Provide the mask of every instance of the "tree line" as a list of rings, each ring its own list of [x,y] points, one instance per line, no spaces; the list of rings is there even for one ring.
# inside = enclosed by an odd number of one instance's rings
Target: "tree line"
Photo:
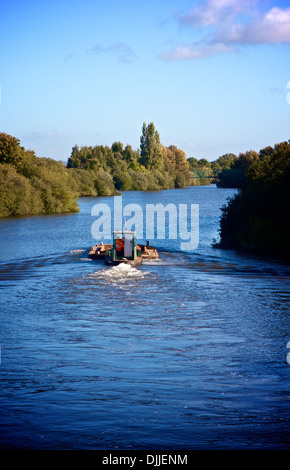
[[[140,149],[135,150],[129,145],[124,146],[121,142],[115,142],[110,146],[80,147],[74,145],[66,166],[61,162],[48,158],[38,158],[34,151],[26,149],[20,145],[19,139],[6,133],[0,133],[0,217],[15,215],[27,215],[78,211],[77,198],[84,196],[109,196],[118,195],[121,191],[132,190],[155,190],[179,188],[185,188],[190,184],[191,176],[185,152],[173,145],[165,147],[161,144],[159,134],[153,123],[148,124],[144,123],[140,140]]]
[[[124,146],[121,142],[114,142],[111,147],[98,145],[93,147],[84,146],[80,148],[75,144],[68,160],[67,167],[70,173],[76,182],[81,195],[108,196],[117,194],[121,191],[132,190],[155,190],[179,188],[185,188],[190,184],[191,178],[189,167],[185,152],[173,145],[165,147],[161,144],[159,134],[153,123],[147,124],[143,122],[142,133],[140,140],[140,149],[135,150],[129,145]]]
[[[193,157],[188,158],[190,172],[192,177],[196,182],[191,183],[200,185],[205,184],[209,184],[213,182],[219,187],[228,188],[241,188],[245,182],[245,174],[249,166],[253,163],[259,160],[260,157],[258,152],[251,150],[239,154],[238,156],[232,153],[227,153],[219,157],[215,160],[211,162],[204,158],[199,159],[199,160]]]
[[[220,242],[216,245],[222,248],[232,248],[257,253],[274,255],[290,258],[288,239],[289,230],[288,211],[290,200],[290,141],[266,147],[259,152],[249,151],[237,155],[227,153],[211,163],[205,159],[186,158],[185,152],[173,145],[166,147],[161,144],[159,135],[153,123],[147,125],[143,123],[139,149],[133,150],[131,146],[116,142],[109,146],[82,147],[74,146],[66,166],[61,162],[48,158],[38,158],[33,151],[21,147],[19,139],[5,133],[0,133],[0,216],[44,214],[70,212],[78,211],[77,199],[82,196],[112,196],[126,190],[155,190],[181,188],[196,184],[208,184],[214,180],[218,186],[239,188],[239,192],[223,207],[220,223]]]
[[[147,125],[144,121],[140,141],[140,148],[134,150],[129,144],[125,145],[120,142],[115,142],[110,146],[74,146],[66,166],[52,159],[37,157],[34,151],[28,150],[21,146],[19,139],[5,133],[0,133],[0,216],[69,212],[78,211],[77,198],[84,196],[113,196],[127,190],[158,190],[178,188],[184,188],[190,185],[200,185],[215,182],[221,186],[231,185],[237,187],[244,177],[244,171],[251,158],[242,154],[238,157],[233,154],[226,154],[211,162],[203,158],[187,157],[185,152],[173,145],[166,147],[161,143],[159,134],[152,122]],[[252,157],[255,152],[249,152]]]

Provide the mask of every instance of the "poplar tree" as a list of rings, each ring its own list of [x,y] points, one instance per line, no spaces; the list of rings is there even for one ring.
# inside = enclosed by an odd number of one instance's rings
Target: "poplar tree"
[[[150,170],[153,169],[162,169],[163,165],[163,147],[160,141],[160,137],[158,132],[155,128],[153,122],[147,125],[144,121],[142,129],[142,134],[140,138],[140,163],[146,168]]]

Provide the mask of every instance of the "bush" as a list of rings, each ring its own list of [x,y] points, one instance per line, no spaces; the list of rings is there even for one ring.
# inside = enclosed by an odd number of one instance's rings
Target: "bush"
[[[40,193],[34,188],[29,179],[18,173],[14,167],[8,164],[2,164],[0,167],[0,216],[23,215],[33,214],[44,211],[44,209]]]
[[[95,189],[96,189],[99,196],[110,196],[117,195],[120,193],[119,192],[115,187],[112,175],[108,172],[102,169],[101,169],[98,174],[95,180]]]

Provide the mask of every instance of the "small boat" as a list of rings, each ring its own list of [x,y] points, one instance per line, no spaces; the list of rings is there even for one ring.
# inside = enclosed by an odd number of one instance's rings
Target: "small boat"
[[[123,230],[125,231],[113,231],[113,243],[109,244],[103,244],[103,242],[92,247],[88,255],[89,258],[94,259],[104,260],[107,265],[117,265],[121,263],[129,264],[135,266],[142,264],[143,260],[158,259],[159,255],[157,249],[149,245],[148,240],[146,244],[147,245],[137,244],[135,234],[133,231]]]

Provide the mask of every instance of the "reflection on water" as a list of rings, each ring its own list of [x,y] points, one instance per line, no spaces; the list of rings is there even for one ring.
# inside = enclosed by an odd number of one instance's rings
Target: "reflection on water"
[[[280,262],[213,249],[210,242],[217,236],[219,209],[232,191],[205,187],[156,193],[125,193],[123,199],[146,203],[148,199],[166,203],[174,196],[174,201],[200,203],[200,246],[195,252],[182,252],[174,241],[155,240],[161,259],[146,262],[139,268],[123,265],[111,267],[87,258],[89,248],[95,241],[90,239],[91,209],[96,200],[82,199],[80,213],[70,216],[21,218],[0,220],[1,242],[0,280],[1,338],[0,448],[72,449],[276,449],[289,448],[289,365],[287,361],[289,334],[289,267]],[[11,239],[18,250],[11,250]],[[50,236],[45,238],[45,226]]]

